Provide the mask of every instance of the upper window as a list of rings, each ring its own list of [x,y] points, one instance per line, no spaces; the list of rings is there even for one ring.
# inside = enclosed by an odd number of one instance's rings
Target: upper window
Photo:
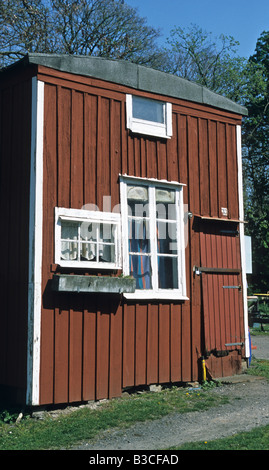
[[[73,209],[55,208],[55,263],[65,267],[78,267],[110,269],[121,268],[120,241],[120,214],[95,211],[79,210]]]
[[[185,262],[184,223],[182,185],[151,181],[138,178],[121,177],[121,186],[122,233],[123,243],[123,271],[125,275],[132,275],[136,280],[136,292],[125,296],[136,298],[169,299],[186,299],[185,270]]]
[[[126,98],[127,126],[132,132],[160,137],[169,138],[172,136],[172,104],[164,102],[141,97],[132,95],[127,95]]]

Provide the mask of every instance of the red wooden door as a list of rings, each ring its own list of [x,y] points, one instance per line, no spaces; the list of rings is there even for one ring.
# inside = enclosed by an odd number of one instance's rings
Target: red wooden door
[[[243,315],[243,299],[241,285],[241,276],[240,243],[236,223],[212,221],[209,222],[201,221],[200,226],[201,265],[199,271],[202,278],[202,291],[203,307],[204,329],[204,353],[206,357],[212,353],[218,356],[223,356],[228,355],[230,351],[242,349],[244,340]]]

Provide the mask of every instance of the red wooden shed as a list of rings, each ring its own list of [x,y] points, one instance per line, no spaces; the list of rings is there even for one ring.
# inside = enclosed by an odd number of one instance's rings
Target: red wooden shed
[[[0,189],[2,261],[1,265],[0,354],[0,383],[2,393],[14,402],[32,406],[73,403],[120,396],[123,390],[129,387],[197,381],[203,378],[202,358],[205,359],[207,377],[215,378],[240,373],[249,357],[247,314],[241,150],[241,121],[246,112],[245,108],[200,86],[172,75],[127,62],[90,57],[31,54],[0,72],[0,137]]]

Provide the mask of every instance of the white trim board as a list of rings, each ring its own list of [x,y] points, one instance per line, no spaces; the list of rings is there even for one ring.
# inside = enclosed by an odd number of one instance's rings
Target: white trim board
[[[160,300],[164,299],[183,300],[189,300],[186,294],[186,277],[185,254],[184,225],[183,198],[183,185],[176,182],[171,183],[165,180],[159,180],[147,178],[140,178],[123,175],[119,175],[120,181],[121,214],[122,216],[122,239],[123,261],[123,274],[128,276],[130,273],[129,263],[128,232],[128,214],[127,191],[127,184],[139,183],[147,186],[149,191],[149,205],[150,209],[149,222],[151,237],[150,236],[151,244],[152,274],[152,289],[138,289],[133,293],[127,294],[123,294],[125,298],[135,300]],[[159,289],[157,275],[158,275],[157,258],[156,224],[155,211],[156,204],[155,193],[155,188],[163,187],[175,190],[175,205],[177,208],[177,219],[175,222],[177,225],[177,241],[179,250],[177,258],[178,268],[178,288],[170,289]]]
[[[248,328],[248,318],[247,295],[247,289],[246,266],[245,248],[244,227],[244,223],[240,223],[239,224],[240,245],[241,255],[242,277],[243,308],[244,313],[244,317],[245,351],[246,357],[250,357],[249,333]],[[237,153],[238,175],[238,187],[239,209],[239,221],[244,222],[244,216],[243,193],[243,187],[242,164],[242,156],[241,133],[241,126],[237,124],[236,128],[237,146]]]
[[[165,102],[150,98],[146,98],[140,95],[136,95],[126,94],[126,124],[128,129],[135,133],[146,135],[154,136],[169,139],[172,137],[172,104],[168,102]],[[139,98],[148,103],[153,102],[160,103],[163,107],[163,122],[151,121],[141,118],[134,117],[133,112],[133,98]]]
[[[54,228],[55,238],[55,249],[54,260],[57,265],[65,267],[90,268],[91,269],[106,269],[113,270],[122,268],[121,255],[121,218],[119,213],[83,210],[79,209],[70,209],[55,207],[55,224]],[[71,260],[63,260],[61,257],[61,220],[75,221],[89,224],[89,222],[105,223],[115,227],[115,231],[114,235],[115,239],[115,262]]]
[[[42,266],[42,240],[43,218],[43,136],[44,114],[44,83],[33,77],[32,82],[31,150],[30,187],[29,220],[29,263],[28,296],[28,333],[27,356],[27,382],[26,401],[27,405],[39,405],[39,400],[40,353],[41,317],[41,304],[42,294],[41,290],[42,276],[41,270]]]

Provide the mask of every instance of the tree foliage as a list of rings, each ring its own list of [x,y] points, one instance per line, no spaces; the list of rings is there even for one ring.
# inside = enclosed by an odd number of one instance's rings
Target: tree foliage
[[[171,63],[172,64],[171,72],[182,77],[203,85],[211,90],[224,95],[237,101],[239,100],[239,91],[244,82],[244,75],[246,60],[236,54],[239,43],[232,36],[226,36],[222,34],[218,37],[213,37],[212,33],[208,33],[197,25],[192,25],[187,28],[176,27],[172,30],[170,36],[167,41],[170,47]]]
[[[1,0],[0,7],[0,55],[1,65],[6,65],[29,52],[90,55],[128,60],[160,69],[165,61],[164,52],[159,49],[156,42],[160,34],[158,30],[147,25],[146,19],[139,16],[136,9],[132,8],[121,1],[113,0]]]
[[[250,57],[247,65],[249,79],[246,84],[245,103],[248,109],[249,115],[243,122],[243,148],[245,191],[245,210],[248,223],[247,227],[247,231],[252,237],[254,268],[254,275],[252,280],[253,288],[267,292],[269,289],[269,32],[263,32],[257,41],[254,54]]]
[[[210,34],[195,25],[185,29],[177,27],[171,33],[168,43],[170,47],[170,53],[173,57],[173,67],[172,72],[202,85],[214,91],[230,98],[247,107],[249,115],[243,118],[242,127],[242,147],[243,157],[245,217],[247,221],[246,231],[252,238],[254,275],[250,278],[251,289],[263,291],[269,291],[269,32],[263,32],[257,42],[254,54],[248,59],[238,56],[237,51],[238,42],[231,37],[222,35],[215,39]]]

